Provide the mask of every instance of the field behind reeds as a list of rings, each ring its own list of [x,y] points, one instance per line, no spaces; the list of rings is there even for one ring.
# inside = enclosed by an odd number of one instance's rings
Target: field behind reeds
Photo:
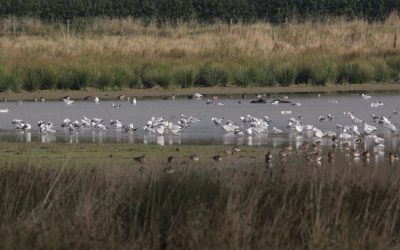
[[[170,24],[147,23],[129,18],[121,19],[112,19],[100,18],[84,23],[47,23],[31,18],[10,18],[0,20],[0,91],[12,90],[16,92],[22,90],[34,91],[40,89],[70,89],[74,90],[96,88],[104,90],[135,88],[183,88],[195,86],[241,86],[239,87],[306,84],[315,85],[365,83],[386,83],[395,82],[400,79],[400,54],[398,37],[400,18],[394,14],[382,22],[369,22],[361,20],[347,21],[340,19],[333,19],[319,22],[290,22],[278,25],[261,22],[246,24],[228,24],[224,23],[204,24],[193,22]]]

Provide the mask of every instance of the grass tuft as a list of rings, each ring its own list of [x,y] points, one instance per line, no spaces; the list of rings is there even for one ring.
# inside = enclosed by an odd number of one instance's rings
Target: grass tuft
[[[173,85],[173,78],[169,68],[163,65],[159,64],[153,64],[151,65],[145,65],[143,69],[142,70],[141,80],[145,88],[151,88],[158,87],[167,88]]]
[[[367,62],[356,61],[352,61],[352,62],[345,63],[341,65],[339,65],[338,69],[338,73],[336,82],[341,83],[351,83],[349,84],[360,83],[368,82],[372,80],[373,80],[374,74],[372,66]]]
[[[288,86],[294,83],[297,75],[297,70],[294,65],[293,65],[288,62],[284,62],[274,66],[273,71],[275,78],[280,85],[283,86]]]
[[[85,68],[79,67],[80,68],[74,67],[65,67],[60,70],[58,77],[57,88],[60,89],[64,89],[79,90],[84,89],[88,86],[90,79],[90,74]]]
[[[195,74],[194,70],[191,68],[182,68],[180,69],[179,69],[175,72],[174,77],[176,85],[183,88],[189,88],[194,86]]]
[[[228,74],[225,70],[218,66],[207,64],[200,68],[198,73],[196,76],[195,81],[195,85],[197,86],[206,87],[219,86],[224,85],[228,83]]]
[[[257,69],[253,67],[249,67],[251,68],[243,69],[239,69],[236,73],[234,77],[234,83],[239,86],[242,87],[247,87],[256,86],[256,85],[261,83],[261,76],[262,72],[261,72]]]
[[[4,92],[10,90],[14,92],[19,92],[21,88],[20,84],[20,80],[18,76],[15,72],[9,72],[4,70],[0,68],[0,92]]]

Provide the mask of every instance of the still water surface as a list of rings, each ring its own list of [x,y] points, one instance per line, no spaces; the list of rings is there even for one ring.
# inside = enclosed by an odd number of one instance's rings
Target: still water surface
[[[70,105],[60,102],[26,102],[21,105],[14,103],[0,103],[0,109],[9,108],[9,113],[0,113],[0,140],[24,142],[35,141],[68,143],[91,142],[146,143],[169,144],[233,144],[278,146],[288,143],[299,146],[303,141],[312,141],[313,137],[289,132],[283,135],[262,134],[253,136],[238,136],[227,134],[220,128],[215,126],[211,121],[211,117],[220,117],[241,124],[240,116],[250,115],[261,118],[267,115],[272,119],[272,126],[286,130],[289,117],[303,116],[302,124],[311,124],[324,131],[337,131],[335,124],[354,125],[349,116],[343,113],[352,111],[355,116],[379,128],[377,133],[387,139],[385,148],[398,152],[399,136],[372,122],[371,114],[383,115],[389,118],[393,124],[400,128],[400,115],[392,112],[400,110],[400,94],[385,94],[375,95],[369,100],[365,100],[358,94],[337,96],[323,95],[319,97],[315,95],[296,95],[290,96],[289,101],[301,103],[301,107],[288,104],[271,105],[272,98],[265,104],[251,104],[249,99],[222,99],[218,101],[224,105],[206,104],[206,100],[189,100],[185,99],[171,100],[139,100],[135,106],[127,101],[100,101],[100,103],[77,101]],[[133,134],[126,133],[111,128],[107,131],[98,132],[92,129],[81,129],[78,133],[74,133],[57,126],[57,133],[53,135],[41,135],[35,123],[40,120],[61,124],[63,119],[80,120],[83,116],[103,118],[107,126],[109,120],[121,120],[123,124],[133,123],[139,130]],[[156,136],[145,133],[142,128],[149,119],[162,116],[173,122],[178,122],[181,113],[199,118],[200,122],[194,124],[178,136],[174,135]],[[32,124],[32,130],[28,132],[15,131],[11,123],[12,119],[21,119]],[[335,118],[329,122],[320,122],[317,117],[331,113]],[[385,105],[373,109],[370,104],[377,101],[382,101]],[[281,111],[292,111],[291,115],[282,115]],[[121,108],[113,108],[111,103],[120,104]],[[373,143],[367,143],[364,147],[374,147]],[[362,126],[358,125],[361,131]],[[325,140],[328,145],[329,140]]]

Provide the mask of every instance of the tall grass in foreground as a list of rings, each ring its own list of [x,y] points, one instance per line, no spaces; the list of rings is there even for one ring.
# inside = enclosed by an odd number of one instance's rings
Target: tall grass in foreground
[[[232,24],[221,23],[207,24],[192,22],[159,25],[155,22],[146,22],[130,18],[120,19],[99,18],[86,23],[84,27],[77,28],[72,24],[69,36],[63,23],[45,23],[39,20],[30,18],[16,18],[18,30],[14,31],[9,18],[0,19],[0,68],[0,79],[8,78],[13,79],[10,84],[0,80],[0,91],[17,91],[21,89],[32,91],[40,89],[71,89],[76,90],[89,88],[108,89],[141,88],[167,88],[201,86],[287,86],[295,84],[325,85],[330,84],[377,83],[388,83],[400,80],[400,45],[397,41],[400,24],[400,17],[394,14],[382,22],[368,22],[361,20],[348,21],[341,19],[334,19],[318,22],[306,22],[302,23],[290,22],[278,25],[261,22],[249,24],[238,23]]]
[[[282,165],[263,169],[241,168],[233,171],[227,169],[214,171],[206,166],[179,171],[173,174],[155,173],[147,175],[129,168],[93,167],[59,169],[22,166],[0,167],[0,248],[5,249],[39,248],[44,249],[86,249],[90,248],[103,249],[177,249],[263,249],[267,248],[282,249],[397,249],[400,242],[400,198],[400,171],[388,166],[375,169],[354,166],[350,168],[336,165],[324,168],[312,165],[307,165],[289,168]]]

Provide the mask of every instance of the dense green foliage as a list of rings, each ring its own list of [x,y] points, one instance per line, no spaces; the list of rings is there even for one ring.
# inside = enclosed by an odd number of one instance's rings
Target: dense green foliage
[[[271,65],[266,61],[262,63],[250,63],[246,65],[238,65],[234,66],[229,63],[225,65],[201,64],[190,67],[178,67],[157,62],[148,62],[129,67],[123,64],[110,68],[98,69],[90,67],[78,67],[74,65],[52,66],[47,65],[27,67],[17,70],[0,70],[0,92],[9,90],[14,91],[24,90],[33,91],[43,89],[80,90],[88,87],[109,90],[132,88],[138,89],[143,88],[169,88],[206,87],[234,85],[240,87],[258,86],[262,87],[273,86],[285,86],[302,84],[317,85],[322,86],[328,84],[345,84],[368,83],[374,82],[379,83],[399,81],[400,75],[400,56],[391,56],[386,58],[379,58],[367,59],[363,58],[348,60],[342,58],[334,60],[326,59],[319,63],[308,63],[312,59],[301,58],[291,61],[278,61]]]
[[[204,21],[224,20],[228,22],[262,20],[278,23],[293,19],[316,19],[328,17],[363,18],[370,20],[379,20],[384,18],[391,12],[400,9],[400,1],[395,0],[272,0],[156,0],[0,0],[0,16],[31,16],[40,17],[45,20],[63,20],[86,17],[104,16],[115,17],[124,17],[131,16],[135,18],[150,19],[156,19],[160,21],[176,21],[193,19]]]

